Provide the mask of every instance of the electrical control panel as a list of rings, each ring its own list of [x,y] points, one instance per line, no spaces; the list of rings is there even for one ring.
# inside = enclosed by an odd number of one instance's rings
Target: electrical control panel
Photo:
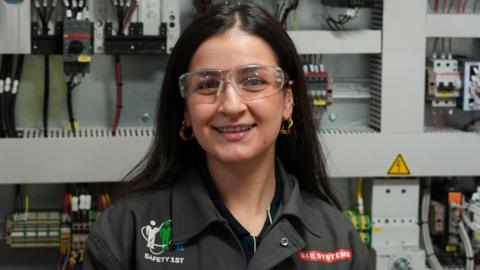
[[[323,114],[326,110],[326,107],[333,103],[333,79],[326,70],[324,64],[322,63],[323,55],[303,55],[303,60],[304,64],[303,66],[306,84],[307,84],[307,91],[314,117],[316,123],[320,123]]]
[[[463,85],[463,95],[459,99],[459,107],[464,111],[480,111],[480,60],[474,59],[461,59],[459,62],[459,66],[462,77]]]
[[[422,270],[427,269],[425,265],[425,253],[422,249],[409,247],[394,248],[384,247],[380,249],[376,249],[375,253],[376,255],[375,269],[390,270]]]
[[[337,7],[346,7],[350,8],[359,7],[371,7],[377,2],[379,2],[376,0],[322,0],[323,4],[332,6]]]
[[[428,97],[431,101],[431,106],[435,107],[452,108],[457,106],[457,99],[460,95],[460,91],[462,87],[462,83],[458,66],[458,61],[451,58],[445,58],[437,59],[433,58],[428,60],[427,75],[427,93]]]
[[[394,178],[386,172],[395,156],[401,152],[408,164],[408,175],[396,175],[402,177],[416,177],[434,175],[479,175],[478,166],[472,161],[480,150],[478,141],[480,101],[480,83],[478,49],[477,30],[480,3],[465,1],[369,0],[344,0],[300,1],[296,10],[288,7],[296,1],[252,1],[262,5],[283,23],[301,56],[309,100],[324,148],[330,177],[379,177],[367,180],[365,211],[345,212],[363,241],[375,252],[375,270],[423,270],[430,257],[436,253],[445,269],[463,268],[465,258],[475,258],[480,266],[480,233],[466,227],[474,255],[467,254],[458,221],[466,217],[474,224],[480,224],[480,212],[469,211],[480,202],[480,195],[459,189],[446,191],[433,185],[427,218],[419,218],[419,212],[425,212],[419,199],[425,192],[426,179]],[[164,76],[165,66],[181,32],[180,23],[189,22],[194,16],[223,1],[129,0],[0,0],[0,61],[5,63],[5,72],[0,72],[0,95],[11,103],[0,108],[6,111],[5,132],[0,129],[0,183],[31,182],[62,182],[117,181],[141,158],[155,134],[154,123],[155,105]],[[64,251],[68,245],[80,253],[85,243],[88,231],[98,212],[79,213],[80,205],[65,212],[47,210],[31,211],[29,217],[5,212],[5,237],[9,247],[61,246],[62,262],[69,261]],[[13,79],[21,56],[5,54],[26,54],[23,78]],[[425,249],[425,235],[432,239],[435,252]],[[439,44],[451,42],[451,50],[438,53]],[[21,90],[15,108],[12,88]],[[422,235],[423,224],[428,225],[429,234]],[[45,89],[50,89],[50,100],[45,101]],[[41,125],[46,114],[51,125]],[[70,170],[44,170],[61,166]],[[88,7],[78,16],[78,6]],[[339,193],[341,200],[352,195]]]
[[[372,219],[372,246],[380,248],[387,246],[391,247],[393,246],[406,247],[404,246],[418,247],[419,243],[418,210],[420,187],[418,180],[393,180],[375,179],[371,181],[369,191],[371,195],[366,208],[369,209]]]

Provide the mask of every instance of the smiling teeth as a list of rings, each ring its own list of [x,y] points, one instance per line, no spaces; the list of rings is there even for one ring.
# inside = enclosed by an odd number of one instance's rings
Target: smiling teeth
[[[224,132],[240,132],[249,130],[253,127],[251,126],[242,126],[240,127],[224,128],[218,128],[219,131]]]

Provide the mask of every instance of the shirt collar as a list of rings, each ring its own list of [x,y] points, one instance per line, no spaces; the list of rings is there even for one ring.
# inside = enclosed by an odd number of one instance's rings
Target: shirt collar
[[[190,163],[184,167],[172,189],[171,207],[172,209],[172,243],[184,242],[200,233],[211,224],[216,222],[227,223],[218,211],[213,202],[193,163]],[[298,219],[310,232],[320,237],[325,230],[326,226],[323,216],[320,211],[313,206],[310,202],[321,200],[301,191],[297,180],[294,176],[287,173],[280,160],[277,158],[278,176],[282,184],[282,205],[280,215]]]
[[[194,165],[189,163],[182,171],[178,180],[172,189],[171,208],[172,206],[172,243],[183,242],[193,237],[202,231],[213,222],[225,222],[216,209]]]
[[[281,210],[281,216],[290,216],[299,220],[309,232],[319,237],[324,233],[327,228],[322,211],[319,207],[325,207],[321,204],[328,204],[320,199],[313,196],[306,192],[301,191],[298,181],[295,177],[287,172],[278,158],[279,168],[278,172],[283,182],[283,206]]]

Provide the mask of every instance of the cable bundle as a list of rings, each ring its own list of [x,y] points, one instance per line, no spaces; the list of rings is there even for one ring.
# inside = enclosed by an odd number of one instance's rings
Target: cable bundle
[[[129,0],[112,0],[116,11],[118,23],[118,29],[117,36],[123,36],[125,32],[126,27],[131,22],[131,18],[137,7],[137,2]],[[122,104],[122,100],[123,84],[121,66],[121,60],[120,55],[115,55],[115,75],[117,92],[116,103],[113,122],[112,127],[112,135],[115,136],[118,126],[123,105]]]
[[[441,4],[442,7],[441,10],[442,13],[451,13],[456,7],[456,12],[459,13],[465,13],[469,2],[469,0],[450,0],[450,4],[448,2],[449,0],[443,0]],[[434,0],[433,9],[435,14],[440,12],[440,0]],[[479,0],[475,0],[475,1],[472,8],[474,14],[476,11]]]
[[[285,1],[277,2],[275,12],[275,16],[280,23],[281,23],[284,27],[286,23],[290,12],[297,9],[299,2],[299,0],[283,0]]]
[[[14,55],[4,55],[2,61],[0,72],[0,137],[7,137],[14,138],[18,137],[17,133],[15,117],[15,113],[16,99],[20,83],[23,66],[24,56],[19,54],[16,61],[15,73],[13,73],[14,67]]]
[[[64,0],[63,3],[65,7],[65,17],[68,19],[82,20],[84,17],[88,19],[88,8],[87,4],[88,0]]]
[[[50,74],[49,55],[45,53],[44,60],[44,89],[43,112],[43,127],[44,137],[48,137],[48,110],[49,106],[50,84]],[[34,5],[40,19],[42,30],[42,35],[48,35],[49,31],[48,25],[55,9],[56,5],[56,0],[52,0],[50,3],[48,0],[43,0],[42,5],[39,0],[35,0]]]
[[[356,9],[347,9],[347,11],[343,14],[338,15],[337,19],[334,19],[330,14],[326,20],[328,26],[331,30],[336,31],[344,30],[344,26],[349,22],[357,18],[360,9],[358,8],[354,8]]]
[[[448,209],[453,212],[459,209],[461,210],[460,215],[453,214],[455,217],[457,223],[459,236],[464,245],[466,264],[466,270],[475,270],[473,249],[465,224],[474,232],[480,230],[479,224],[472,223],[467,212],[470,211],[475,214],[480,215],[480,206],[478,201],[474,201],[468,204],[460,205],[451,202],[448,206]],[[421,234],[427,257],[427,260],[433,270],[443,270],[444,268],[436,256],[430,235],[429,220],[430,195],[431,191],[428,186],[423,193],[421,209]]]
[[[423,192],[423,195],[421,205],[421,234],[426,253],[428,263],[433,270],[443,270],[444,268],[440,263],[435,253],[430,235],[430,230],[428,221],[429,217],[430,195],[430,188],[426,188]]]

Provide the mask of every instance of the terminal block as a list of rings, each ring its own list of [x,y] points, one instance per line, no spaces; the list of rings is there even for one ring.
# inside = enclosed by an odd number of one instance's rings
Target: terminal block
[[[32,212],[30,213],[19,213],[9,216],[6,223],[7,237],[7,245],[14,247],[54,247],[59,246],[61,237],[60,234],[61,217],[59,212]]]

